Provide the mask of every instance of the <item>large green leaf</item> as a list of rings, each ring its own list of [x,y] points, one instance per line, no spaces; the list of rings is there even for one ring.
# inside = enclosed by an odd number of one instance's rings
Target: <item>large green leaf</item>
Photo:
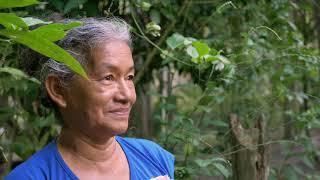
[[[54,24],[45,25],[38,28],[32,31],[31,32],[31,33],[42,37],[54,42],[55,41],[57,41],[63,38],[66,34],[66,32],[65,31],[70,29],[81,25],[81,22],[71,22],[67,24],[56,23]]]
[[[27,6],[35,4],[36,4],[40,3],[36,0],[0,0],[0,9],[2,8],[6,8],[21,7]]]
[[[23,29],[27,30],[28,28],[27,24],[19,17],[17,16],[13,13],[0,13],[0,24],[7,28],[7,29],[11,29],[15,30],[19,29]]]
[[[72,70],[82,76],[86,78],[88,78],[86,73],[78,61],[76,60],[68,53],[60,47],[55,44],[47,39],[46,39],[41,36],[36,35],[35,33],[18,31],[12,30],[0,30],[0,35],[6,36],[7,37],[19,43],[23,44],[36,51],[40,53],[57,61],[61,62],[65,64]]]

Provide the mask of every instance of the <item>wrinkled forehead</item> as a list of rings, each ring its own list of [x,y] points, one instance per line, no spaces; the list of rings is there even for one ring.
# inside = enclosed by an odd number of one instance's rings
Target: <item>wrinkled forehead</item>
[[[133,68],[134,64],[132,56],[132,52],[131,49],[127,43],[123,41],[112,41],[110,42],[101,44],[92,49],[91,53],[91,57],[87,66],[87,70],[93,73],[106,70],[110,70],[128,71],[128,70]]]

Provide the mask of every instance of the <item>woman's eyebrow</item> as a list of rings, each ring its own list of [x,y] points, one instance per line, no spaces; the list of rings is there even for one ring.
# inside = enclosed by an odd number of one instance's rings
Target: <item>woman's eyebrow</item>
[[[116,71],[120,69],[118,65],[115,65],[107,63],[103,63],[102,66],[99,67],[99,69],[105,69],[113,71]],[[134,71],[133,72],[135,71],[134,66],[130,66],[126,72],[130,72]]]

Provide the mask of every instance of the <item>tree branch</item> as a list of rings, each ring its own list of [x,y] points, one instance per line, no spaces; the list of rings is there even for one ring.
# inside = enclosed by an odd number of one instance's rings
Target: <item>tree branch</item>
[[[165,30],[163,34],[159,40],[148,55],[147,54],[146,60],[139,71],[138,72],[135,77],[134,83],[136,84],[139,82],[151,63],[158,50],[157,46],[158,47],[160,47],[166,39],[168,35],[174,27],[177,21],[178,17],[180,17],[183,13],[188,4],[189,1],[187,0],[183,3],[182,7],[178,13],[178,14],[177,18],[172,21]],[[135,17],[133,10],[131,12],[133,17]],[[137,27],[140,29],[138,24],[135,22]]]

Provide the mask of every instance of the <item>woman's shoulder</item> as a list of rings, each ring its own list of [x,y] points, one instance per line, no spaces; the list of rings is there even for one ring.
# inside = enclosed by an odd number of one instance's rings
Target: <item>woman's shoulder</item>
[[[173,178],[174,170],[174,158],[173,154],[166,150],[156,143],[150,140],[145,139],[131,138],[125,138],[117,136],[116,139],[124,150],[128,158],[128,159],[132,161],[131,165],[139,167],[138,169],[145,171],[150,171],[150,175],[158,175],[151,177],[156,177],[162,175],[167,175]],[[139,172],[140,175],[146,172]]]
[[[42,149],[37,152],[33,155],[27,160],[12,170],[5,178],[5,180],[26,179],[63,179],[67,178],[70,179],[68,174],[64,172],[63,168],[61,167],[64,167],[58,163],[60,163],[57,157],[57,149],[55,140],[53,140],[47,145]]]
[[[44,171],[47,166],[48,160],[52,154],[54,143],[53,141],[46,146],[45,147],[34,154],[28,159],[13,169],[13,170],[4,178],[9,180],[14,179],[39,179],[39,177],[45,175],[43,171]]]
[[[118,136],[116,137],[117,141],[122,145],[120,146],[127,146],[130,148],[132,148],[139,151],[143,151],[145,153],[151,153],[155,155],[163,155],[173,159],[174,157],[171,153],[166,150],[156,143],[150,140],[137,138],[122,137]]]

